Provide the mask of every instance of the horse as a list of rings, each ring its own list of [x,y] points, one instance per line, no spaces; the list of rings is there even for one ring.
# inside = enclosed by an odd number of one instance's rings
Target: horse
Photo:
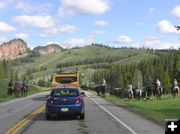
[[[8,94],[8,95],[12,96],[12,95],[14,91],[14,87],[9,87],[7,88]]]
[[[19,86],[14,86],[14,93],[16,97],[17,98],[18,98],[21,91],[21,87]]]
[[[124,92],[125,95],[127,96],[128,100],[132,100],[133,98],[133,90],[131,89],[125,89]]]
[[[22,97],[26,97],[27,96],[27,92],[28,88],[26,86],[22,86],[21,91],[21,95]]]
[[[178,97],[179,93],[179,87],[178,86],[174,86],[176,87],[172,88],[172,94],[175,99],[176,93]]]
[[[137,89],[136,91],[135,89],[135,98],[139,100],[142,98],[142,90],[141,89]]]
[[[95,88],[96,91],[98,96],[100,96],[100,92],[104,98],[106,95],[105,85],[96,85]]]
[[[161,95],[162,97],[163,90],[162,86],[158,86],[157,84],[155,91],[156,97],[157,95],[157,100],[161,100]]]

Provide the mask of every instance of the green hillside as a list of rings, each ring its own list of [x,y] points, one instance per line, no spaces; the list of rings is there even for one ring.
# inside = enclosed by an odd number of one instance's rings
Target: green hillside
[[[36,81],[40,78],[46,78],[44,79],[50,78],[51,74],[55,71],[60,69],[56,66],[60,63],[67,64],[71,64],[72,62],[72,65],[70,65],[66,68],[75,69],[77,66],[80,71],[81,72],[85,72],[84,75],[84,80],[86,81],[90,79],[89,69],[92,73],[94,69],[90,67],[94,64],[96,65],[96,62],[90,65],[91,61],[92,61],[99,59],[97,62],[98,64],[103,63],[120,64],[124,63],[137,62],[141,61],[142,59],[146,59],[153,56],[153,55],[142,49],[129,49],[125,48],[117,49],[109,48],[100,46],[90,45],[92,46],[87,46],[83,48],[72,49],[57,53],[54,54],[44,55],[37,57],[30,57],[33,62],[25,63],[21,63],[20,65],[16,66],[16,69],[21,77],[23,75],[27,72],[27,69],[33,70],[32,69],[37,70],[39,71],[33,71],[31,74]],[[107,62],[103,59],[110,58],[108,57],[114,58],[111,62]],[[88,60],[90,61],[90,63],[83,63]],[[89,77],[87,79],[86,75],[87,76]]]

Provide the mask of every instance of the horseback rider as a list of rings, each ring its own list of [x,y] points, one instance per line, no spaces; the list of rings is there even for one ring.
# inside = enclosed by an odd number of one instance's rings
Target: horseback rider
[[[103,77],[103,81],[102,86],[103,84],[106,88],[106,81]]]
[[[173,90],[175,90],[177,88],[179,91],[178,83],[176,79],[174,79],[173,83],[174,87]]]
[[[23,82],[22,83],[22,96],[26,96],[27,90],[28,90],[28,86],[27,83],[28,83],[26,79],[24,78]]]
[[[15,87],[20,88],[20,84],[19,80],[16,80],[15,85]]]
[[[178,83],[176,79],[174,79],[174,83],[173,81],[174,87],[178,87]]]
[[[10,82],[8,84],[8,94],[11,95],[12,95],[13,89],[13,83],[11,79]]]
[[[101,85],[101,91],[102,95],[104,95],[105,97],[106,91],[106,86],[107,88],[106,81],[103,77],[102,87]]]
[[[157,79],[156,82],[157,87],[160,88],[161,88],[161,83],[159,79]]]
[[[129,84],[128,87],[128,97],[129,99],[133,99],[134,96],[133,95],[132,84]]]

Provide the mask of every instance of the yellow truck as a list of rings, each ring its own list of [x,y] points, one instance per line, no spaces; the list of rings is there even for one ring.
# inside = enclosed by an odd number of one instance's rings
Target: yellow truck
[[[63,86],[61,87],[74,87],[80,89],[80,78],[79,78],[80,76],[78,72],[77,71],[61,70],[53,74],[51,85],[51,88],[59,87]]]

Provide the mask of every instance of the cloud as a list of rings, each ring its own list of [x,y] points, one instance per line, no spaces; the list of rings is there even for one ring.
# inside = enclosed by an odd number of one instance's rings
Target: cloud
[[[71,48],[78,47],[82,47],[92,44],[92,40],[88,40],[90,39],[86,40],[81,38],[73,38],[69,40],[64,42],[63,44],[62,42],[62,46],[65,48]]]
[[[108,24],[108,22],[106,21],[98,21],[94,22],[94,25],[99,26],[107,26]]]
[[[60,34],[70,34],[75,32],[79,29],[75,26],[73,25],[66,25],[68,24],[57,27],[54,27],[49,29],[45,29],[44,31],[44,35],[47,36],[55,35]]]
[[[173,10],[171,11],[171,15],[178,19],[180,19],[180,5],[176,5],[178,6],[175,6]]]
[[[166,49],[173,48],[178,49],[179,46],[180,48],[180,43],[179,42],[177,43],[165,42],[160,40],[159,38],[155,37],[149,37],[145,40],[144,45],[145,48],[162,49]]]
[[[28,2],[22,1],[17,1],[16,6],[15,4],[15,9],[20,11],[22,12],[29,13],[34,12],[38,13],[37,12],[41,14],[43,14],[48,13],[51,9],[52,11],[52,5],[49,3],[37,3],[39,2],[33,3],[34,4]]]
[[[17,33],[15,34],[16,38],[20,38],[24,40],[25,40],[29,39],[29,35],[26,33]]]
[[[15,21],[19,22],[19,23],[28,27],[41,28],[51,28],[55,26],[55,22],[54,22],[52,17],[50,16],[44,15],[46,16],[33,16],[23,15],[21,16],[16,16],[14,17]]]
[[[5,36],[0,36],[0,45],[4,42],[8,41],[7,40],[7,37]]]
[[[151,15],[154,13],[155,9],[154,7],[150,7],[148,10],[148,14]]]
[[[0,3],[0,9],[2,9],[6,8],[9,4],[13,3],[14,0],[1,0]]]
[[[62,0],[61,2],[61,6],[58,11],[58,13],[60,16],[64,16],[77,14],[94,15],[98,15],[102,14],[106,12],[110,9],[110,5],[108,1],[109,0]]]
[[[0,21],[0,32],[8,33],[9,32],[15,31],[15,27],[12,26],[4,22]]]
[[[178,32],[176,28],[167,20],[163,20],[161,21],[157,24],[157,26],[158,30],[162,33],[169,34],[180,34],[180,32]]]
[[[122,35],[118,37],[117,38],[115,42],[115,43],[119,43],[124,44],[132,43],[132,39],[130,37],[123,35]]]

